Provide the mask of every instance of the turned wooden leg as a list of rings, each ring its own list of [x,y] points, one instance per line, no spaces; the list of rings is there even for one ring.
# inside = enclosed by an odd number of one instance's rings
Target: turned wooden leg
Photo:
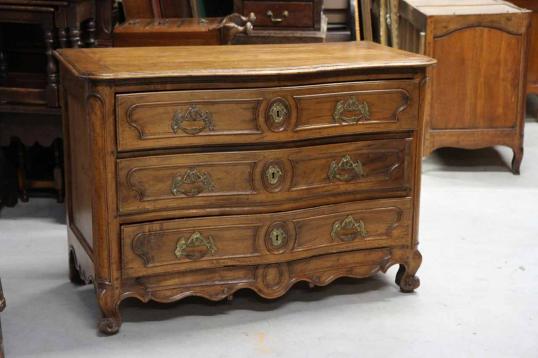
[[[58,44],[60,48],[66,48],[67,46],[67,38],[66,29],[64,28],[59,28],[58,31]]]
[[[92,48],[96,46],[95,34],[96,32],[96,23],[94,19],[89,19],[87,23],[86,24],[86,30],[85,43],[85,47]]]
[[[69,29],[69,36],[70,44],[72,48],[78,48],[82,46],[80,35],[80,28],[78,27],[73,27]]]
[[[102,281],[100,282],[96,282],[98,302],[101,310],[102,316],[98,322],[98,330],[105,335],[113,335],[119,332],[119,330],[122,324],[122,320],[119,308],[120,300],[115,297],[111,283]]]
[[[406,259],[405,262],[401,263],[398,271],[396,277],[396,282],[400,287],[401,291],[407,293],[412,292],[420,286],[420,281],[416,274],[421,264],[422,260],[422,256],[418,250],[413,250],[410,254]]]
[[[513,158],[511,168],[512,166],[512,173],[515,175],[520,175],[520,168],[523,157],[524,151],[523,147],[522,146],[518,148],[512,148],[513,150]]]
[[[54,107],[58,106],[58,71],[56,61],[53,56],[54,44],[54,39],[53,32],[52,28],[44,28],[45,36],[46,51],[45,51],[47,62],[46,70],[47,78],[47,87],[46,92],[47,98],[47,102],[49,106]]]

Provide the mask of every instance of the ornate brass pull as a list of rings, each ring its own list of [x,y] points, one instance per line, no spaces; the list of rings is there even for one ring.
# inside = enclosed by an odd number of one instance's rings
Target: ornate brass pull
[[[356,97],[350,97],[346,100],[342,100],[337,103],[335,109],[333,113],[333,118],[336,123],[347,124],[356,124],[362,120],[369,120],[370,116],[369,107],[366,101],[359,102]]]
[[[267,16],[270,17],[272,23],[277,24],[277,23],[281,23],[289,16],[289,12],[287,10],[283,11],[282,16],[283,17],[278,18],[274,16],[273,12],[270,10],[269,9],[266,13]]]
[[[363,177],[364,173],[362,163],[358,160],[354,163],[350,155],[345,155],[339,162],[335,161],[332,161],[329,169],[328,176],[330,181],[338,180],[342,181],[347,182]]]
[[[208,254],[213,255],[217,250],[211,235],[206,238],[199,232],[195,232],[187,239],[183,237],[178,240],[175,251],[175,254],[178,259],[184,257],[190,260],[198,260],[208,255]]]
[[[266,173],[267,182],[271,185],[275,185],[278,184],[283,174],[282,170],[277,166],[275,165],[271,165],[267,168]]]
[[[214,190],[214,185],[211,177],[208,173],[204,172],[200,172],[195,168],[191,168],[186,171],[183,175],[179,174],[173,178],[172,183],[171,191],[173,195],[177,196],[181,194],[191,197],[196,196],[203,192],[210,192]]]
[[[180,130],[187,134],[194,135],[198,134],[205,130],[212,131],[214,130],[214,126],[211,112],[201,111],[197,106],[193,104],[183,113],[179,110],[175,112],[172,121],[172,128],[173,132],[177,134],[178,130]]]
[[[270,238],[272,247],[276,249],[280,248],[286,244],[287,242],[287,235],[285,231],[281,228],[275,228],[271,231],[270,236]]]
[[[365,238],[368,234],[365,228],[364,222],[361,220],[356,220],[350,215],[341,221],[336,221],[333,225],[331,235],[334,240],[338,240],[346,242],[352,241],[358,238]]]

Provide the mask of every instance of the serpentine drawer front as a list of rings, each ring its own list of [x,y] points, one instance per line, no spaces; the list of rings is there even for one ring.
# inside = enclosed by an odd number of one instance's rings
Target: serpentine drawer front
[[[123,151],[147,149],[158,147],[182,147],[194,145],[225,144],[285,141],[380,131],[409,130],[416,128],[418,111],[418,81],[374,81],[284,88],[273,88],[245,90],[185,91],[150,93],[122,94],[117,96],[118,130],[118,148]]]
[[[125,298],[170,302],[194,295],[214,300],[232,299],[235,291],[248,287],[267,299],[282,296],[296,282],[307,281],[312,285],[326,285],[340,277],[364,278],[400,265],[395,281],[403,292],[412,292],[420,283],[416,273],[421,263],[417,237],[420,186],[421,152],[426,68],[433,60],[367,42],[330,44],[172,47],[148,50],[139,48],[61,49],[57,54],[60,64],[63,98],[70,278],[74,283],[94,282],[101,315],[99,330],[106,334],[118,333],[121,323],[120,304]],[[234,5],[259,4],[275,6],[274,20],[286,6],[291,21],[295,4],[320,8],[321,0],[236,1]]]
[[[236,265],[264,264],[294,260],[324,253],[384,247],[400,244],[408,245],[411,237],[412,201],[408,199],[356,202],[274,214],[226,216],[227,217],[190,219],[122,226],[123,277],[136,277],[170,272]]]
[[[281,210],[291,206],[304,205],[310,200],[321,199],[328,203],[345,198],[351,200],[388,196],[409,196],[413,165],[411,161],[412,138],[386,140],[376,140],[285,149],[215,153],[204,153],[141,157],[118,160],[119,188],[119,213],[132,213],[159,210],[174,210],[179,213],[197,208],[245,208],[245,212],[267,208]]]

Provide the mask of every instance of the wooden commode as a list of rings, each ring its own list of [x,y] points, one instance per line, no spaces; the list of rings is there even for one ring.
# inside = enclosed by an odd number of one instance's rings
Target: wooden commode
[[[406,50],[422,53],[437,59],[438,64],[430,70],[431,104],[425,115],[425,139],[424,154],[428,155],[436,149],[443,147],[474,149],[500,145],[509,146],[513,151],[512,172],[519,175],[523,152],[524,117],[527,71],[527,40],[530,17],[530,11],[518,7],[508,2],[499,0],[400,0],[400,47]]]
[[[60,59],[65,132],[69,246],[72,281],[94,282],[102,315],[98,328],[109,335],[118,332],[121,322],[119,303],[129,297],[168,303],[195,294],[215,301],[232,296],[237,289],[250,288],[265,298],[279,298],[297,281],[307,281],[314,285],[326,285],[341,276],[366,277],[400,264],[396,280],[403,292],[413,291],[420,283],[415,275],[421,262],[417,241],[425,71],[434,61],[430,58],[365,42],[324,44],[184,47],[61,50],[55,55]]]

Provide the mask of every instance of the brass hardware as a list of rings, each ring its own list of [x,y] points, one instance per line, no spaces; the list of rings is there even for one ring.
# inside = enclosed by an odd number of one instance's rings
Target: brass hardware
[[[278,166],[274,165],[270,165],[267,169],[265,174],[268,182],[270,185],[274,185],[278,184],[283,174],[282,170]]]
[[[275,228],[271,231],[270,235],[271,245],[275,248],[279,248],[283,246],[287,243],[287,235],[285,231],[281,228]]]
[[[358,238],[365,238],[368,234],[365,228],[364,222],[361,220],[356,220],[350,215],[340,222],[336,221],[333,225],[331,235],[334,240],[338,240],[346,242],[352,241]]]
[[[282,12],[282,16],[279,18],[275,17],[272,11],[270,10],[269,9],[266,13],[267,16],[270,17],[271,20],[273,24],[281,23],[289,16],[289,12],[286,10]]]
[[[178,240],[175,251],[175,254],[178,259],[185,257],[191,260],[197,260],[202,258],[209,254],[213,255],[217,250],[211,235],[208,235],[206,239],[199,231],[195,232],[187,239],[183,237]]]
[[[269,115],[271,119],[271,121],[275,124],[280,124],[285,120],[286,120],[289,114],[289,112],[285,105],[280,101],[275,101],[271,106],[269,110]]]
[[[183,175],[178,174],[177,176],[173,178],[171,190],[173,195],[177,196],[180,194],[191,197],[196,196],[203,192],[210,192],[214,190],[214,185],[211,177],[208,173],[204,172],[200,172],[195,168],[191,168],[186,171]]]
[[[345,155],[339,162],[335,161],[332,161],[328,174],[330,181],[334,181],[336,179],[342,181],[347,182],[363,177],[364,173],[362,163],[358,160],[354,163],[350,155]]]
[[[342,100],[337,103],[335,109],[333,113],[333,118],[336,123],[349,124],[356,124],[362,120],[369,120],[370,116],[369,107],[366,101],[359,102],[356,97],[350,97],[346,100]]]
[[[178,130],[180,130],[187,134],[194,135],[198,134],[205,130],[212,131],[214,130],[214,126],[211,112],[205,112],[200,110],[196,105],[192,104],[188,108],[184,114],[179,110],[175,112],[172,121],[172,128],[173,132],[177,134]]]

